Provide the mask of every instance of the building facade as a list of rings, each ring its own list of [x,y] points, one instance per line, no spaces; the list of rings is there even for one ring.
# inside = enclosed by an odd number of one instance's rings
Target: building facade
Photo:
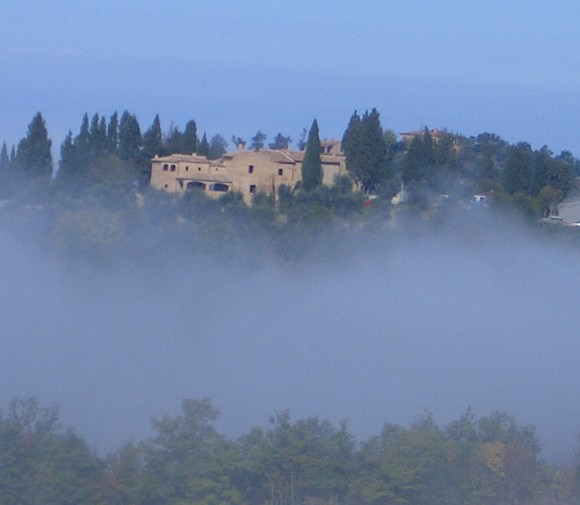
[[[301,185],[304,151],[262,149],[257,151],[239,149],[237,152],[227,153],[222,159],[211,161],[195,154],[189,155],[179,154],[161,157],[157,156],[151,161],[151,186],[157,189],[179,194],[195,189],[202,190],[210,197],[218,197],[229,191],[241,192],[246,203],[251,204],[255,193],[263,193],[276,197],[278,188],[283,184],[293,190],[298,189]],[[323,172],[323,184],[328,185],[334,184],[338,176],[347,175],[345,157],[340,151],[340,141],[322,141],[321,159]]]

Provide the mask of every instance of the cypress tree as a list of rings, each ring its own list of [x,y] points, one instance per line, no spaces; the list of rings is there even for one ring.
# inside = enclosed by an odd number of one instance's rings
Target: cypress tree
[[[4,140],[0,153],[0,171],[2,174],[6,174],[9,170],[10,166],[10,160],[9,156],[6,142]]]
[[[60,152],[59,169],[56,176],[56,182],[60,185],[69,185],[77,178],[78,172],[81,168],[78,163],[77,156],[77,150],[73,140],[72,131],[71,133],[70,129],[60,148]]]
[[[127,161],[137,162],[142,143],[141,131],[137,120],[135,116],[125,111],[123,114],[119,123],[119,142],[118,149],[120,158]]]
[[[164,144],[165,150],[169,153],[173,154],[182,152],[182,139],[183,135],[178,128],[171,124],[170,123],[169,129],[165,137]]]
[[[389,175],[389,169],[388,148],[377,110],[372,108],[371,113],[365,112],[361,119],[356,110],[352,115],[342,140],[342,149],[345,154],[347,169],[352,179],[366,192],[372,192],[381,184],[385,182]]]
[[[106,151],[107,138],[106,137],[106,127],[102,120],[100,119],[98,114],[94,114],[91,121],[88,138],[89,150],[89,155],[94,158],[102,156]]]
[[[405,158],[402,176],[403,182],[408,183],[414,181],[418,182],[426,179],[428,173],[424,158],[424,145],[422,136],[419,135],[414,137],[411,142]]]
[[[208,142],[206,133],[204,131],[204,133],[198,147],[198,155],[208,157],[209,155],[209,142]]]
[[[109,121],[109,124],[107,130],[107,151],[109,154],[113,154],[117,153],[118,145],[118,116],[117,112],[114,112]]]
[[[363,129],[362,134],[363,143],[366,153],[366,164],[365,169],[361,176],[362,187],[365,192],[372,192],[376,190],[377,186],[385,182],[389,174],[389,170],[388,147],[384,135],[383,129],[381,125],[378,111],[374,107],[369,115],[367,112],[363,117],[362,122]]]
[[[6,142],[3,142],[2,147],[0,153],[0,194],[4,195],[7,191],[9,183],[10,175],[10,160],[7,147]]]
[[[16,164],[21,172],[27,176],[38,177],[46,177],[52,175],[52,160],[51,149],[52,143],[48,136],[48,134],[44,120],[39,112],[34,117],[32,121],[29,125],[26,137],[19,142],[16,152]]]
[[[148,160],[152,158],[156,155],[162,154],[163,147],[162,144],[162,132],[160,120],[157,113],[151,126],[143,136],[143,156]]]
[[[184,154],[191,154],[197,152],[197,128],[196,124],[194,120],[190,120],[186,125],[181,141],[181,147],[180,151]]]
[[[75,145],[82,154],[86,156],[88,154],[90,143],[90,131],[88,115],[86,112],[83,117],[79,133],[74,140]]]
[[[302,167],[302,182],[303,188],[307,191],[313,190],[321,184],[323,175],[322,170],[321,155],[321,146],[317,121],[318,120],[314,119],[308,137]]]

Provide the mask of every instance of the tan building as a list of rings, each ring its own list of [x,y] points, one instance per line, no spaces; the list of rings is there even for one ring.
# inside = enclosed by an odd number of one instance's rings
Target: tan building
[[[278,187],[284,184],[293,190],[300,187],[302,166],[304,151],[262,149],[258,151],[246,151],[241,149],[236,152],[228,153],[220,160],[211,161],[196,155],[174,155],[153,158],[151,166],[151,187],[174,193],[182,193],[190,189],[202,189],[209,197],[217,197],[229,191],[241,192],[246,203],[250,204],[254,194],[259,192],[276,196]],[[337,176],[346,175],[345,159],[340,151],[340,141],[321,141],[322,151],[321,158],[323,173],[323,185],[333,185]]]
[[[192,155],[175,154],[163,157],[156,156],[151,162],[151,177],[150,184],[153,188],[164,190],[171,193],[182,193],[190,189],[201,189],[211,196],[218,196],[231,190],[232,182],[230,171],[220,160],[211,161],[202,156]]]
[[[419,131],[404,132],[399,134],[401,140],[408,144],[416,137],[424,136],[426,130],[417,130]],[[430,129],[428,131],[430,135],[434,142],[438,142],[444,137],[448,134],[446,129],[442,130],[436,129]]]

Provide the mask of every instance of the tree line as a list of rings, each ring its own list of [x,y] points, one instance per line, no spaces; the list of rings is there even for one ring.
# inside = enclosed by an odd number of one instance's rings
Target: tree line
[[[389,200],[404,187],[410,204],[425,208],[431,206],[438,195],[445,194],[453,200],[464,201],[476,193],[488,194],[501,203],[509,203],[530,215],[542,216],[555,209],[571,190],[574,177],[579,171],[580,164],[568,150],[556,155],[546,146],[536,151],[525,141],[512,145],[493,134],[484,133],[471,138],[438,130],[436,137],[427,127],[408,141],[400,141],[394,131],[382,128],[379,111],[374,109],[361,115],[355,111],[348,122],[342,140],[348,175],[360,193],[377,195]],[[54,178],[56,187],[77,191],[82,187],[103,185],[107,187],[132,183],[135,187],[143,188],[148,185],[150,174],[150,159],[157,155],[196,153],[215,160],[225,154],[228,143],[219,133],[208,140],[206,133],[199,137],[195,120],[187,121],[183,131],[173,125],[164,134],[158,114],[144,134],[135,115],[125,111],[120,117],[116,112],[109,118],[95,114],[91,117],[85,113],[78,134],[69,132],[60,147],[59,165]],[[52,145],[42,114],[37,113],[29,125],[26,136],[10,150],[4,141],[0,153],[0,189],[6,194],[12,180],[27,178],[48,178],[53,174]],[[318,123],[314,120],[310,129],[303,131],[297,147],[305,150],[302,190],[311,191],[320,187],[322,180]],[[288,149],[293,139],[279,132],[268,146],[272,149]],[[256,150],[265,148],[267,135],[259,130],[251,140],[250,148]],[[246,146],[245,140],[234,135],[231,140],[236,145]]]
[[[96,113],[89,118],[89,114],[84,115],[77,135],[70,130],[61,145],[58,166],[55,176],[55,184],[78,190],[80,184],[96,184],[113,176],[121,181],[129,178],[144,187],[149,183],[150,159],[157,155],[182,154],[195,153],[213,160],[223,157],[229,144],[222,135],[217,134],[208,139],[207,132],[199,137],[195,120],[189,120],[182,131],[172,123],[167,131],[163,132],[159,115],[155,116],[151,126],[143,132],[136,116],[125,110],[120,117],[116,111],[108,118]],[[4,187],[13,179],[51,177],[53,173],[52,144],[42,115],[39,111],[29,125],[26,136],[10,149],[4,141],[0,153],[0,173]],[[275,149],[288,149],[292,141],[291,137],[278,133],[268,148]],[[251,148],[257,150],[265,147],[266,134],[258,131],[252,139]],[[234,145],[247,143],[239,137],[232,136]],[[304,139],[298,143],[304,147]]]
[[[196,122],[188,121],[182,130],[172,126],[164,134],[158,115],[143,135],[136,116],[128,112],[107,117],[84,114],[77,133],[69,132],[60,147],[59,169],[54,173],[50,139],[42,114],[35,115],[24,138],[9,150],[5,142],[0,151],[0,197],[5,202],[0,210],[0,222],[20,235],[25,234],[43,242],[41,247],[70,257],[110,262],[131,255],[146,247],[151,250],[166,246],[181,247],[183,253],[205,250],[215,253],[234,243],[247,248],[249,236],[254,242],[249,257],[267,253],[293,260],[321,252],[322,245],[348,233],[358,235],[338,243],[358,244],[365,233],[385,233],[407,222],[406,217],[420,216],[436,225],[445,221],[447,216],[464,216],[466,220],[478,214],[465,210],[474,194],[485,194],[494,206],[521,212],[532,226],[538,218],[552,211],[573,186],[573,177],[578,171],[578,161],[567,151],[555,156],[547,147],[535,151],[525,142],[513,145],[491,133],[469,138],[443,131],[435,140],[428,128],[406,143],[381,125],[379,113],[374,109],[361,115],[355,112],[349,120],[342,142],[348,172],[331,186],[321,184],[321,145],[317,120],[300,138],[304,153],[302,188],[278,186],[275,196],[257,193],[248,207],[240,194],[226,193],[218,199],[211,199],[201,192],[188,192],[180,198],[148,187],[149,159],[157,154],[207,152],[209,157],[222,156],[228,144],[222,135],[199,137]],[[550,232],[577,243],[577,232],[564,227]],[[395,207],[390,199],[399,192],[407,196]],[[290,138],[278,133],[274,141],[289,146]],[[25,203],[27,212],[21,212],[21,203]]]
[[[546,146],[534,151],[529,144],[522,142],[512,145],[495,134],[485,133],[470,137],[438,130],[436,139],[427,127],[413,136],[409,142],[398,141],[394,132],[382,128],[377,109],[359,116],[356,110],[350,119],[342,140],[348,172],[357,185],[366,193],[378,193],[389,197],[400,188],[404,187],[409,196],[408,201],[423,208],[428,207],[441,193],[456,200],[466,200],[475,194],[486,194],[501,204],[510,204],[532,217],[545,215],[553,211],[572,189],[574,176],[580,174],[580,164],[568,150],[556,155]]]
[[[551,465],[541,458],[539,441],[532,426],[522,425],[505,412],[494,412],[477,420],[469,408],[458,419],[439,427],[430,413],[425,413],[407,428],[385,422],[380,434],[358,443],[345,422],[336,424],[316,417],[294,420],[288,411],[275,413],[265,427],[256,427],[234,441],[221,433],[214,426],[219,413],[208,399],[185,399],[178,415],[155,418],[151,421],[152,435],[144,441],[127,443],[105,456],[99,456],[75,430],[59,428],[58,408],[42,408],[34,398],[17,398],[0,415],[0,505],[23,505],[40,503],[102,505],[166,504],[361,505],[539,505],[543,504],[572,505],[580,503],[580,466],[578,457],[568,465]]]

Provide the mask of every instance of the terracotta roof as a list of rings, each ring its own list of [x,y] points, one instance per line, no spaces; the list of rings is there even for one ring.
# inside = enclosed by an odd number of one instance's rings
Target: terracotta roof
[[[271,161],[275,163],[279,163],[294,164],[295,160],[289,155],[289,151],[282,150],[262,149],[258,151],[247,150],[235,152],[231,152],[224,155],[223,160],[231,160],[237,157],[246,157],[250,158],[257,155],[265,157]]]
[[[258,152],[268,157],[272,161],[276,163],[290,163],[292,164],[296,161],[290,156],[288,151],[276,150],[265,149]]]
[[[344,160],[344,156],[340,155],[332,155],[320,154],[321,162],[328,164],[339,164]],[[303,162],[305,152],[303,151],[290,151],[289,153],[296,162]]]
[[[171,163],[185,162],[194,164],[197,163],[209,164],[213,166],[222,166],[220,160],[209,160],[205,157],[194,153],[192,154],[173,154],[166,156],[156,156],[152,161]]]

